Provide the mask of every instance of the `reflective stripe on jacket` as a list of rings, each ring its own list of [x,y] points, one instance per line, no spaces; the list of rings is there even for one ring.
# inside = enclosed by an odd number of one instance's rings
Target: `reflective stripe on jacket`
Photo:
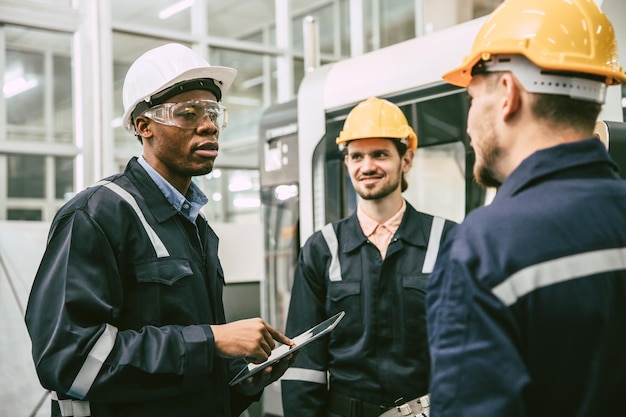
[[[594,139],[556,146],[536,152],[521,163],[502,184],[492,204],[473,211],[444,244],[428,287],[428,327],[432,359],[431,415],[441,417],[477,416],[538,417],[566,416],[575,417],[623,415],[626,408],[626,208],[626,182],[621,179],[601,142]]]
[[[193,225],[173,208],[134,157],[123,174],[118,174],[81,192],[59,210],[52,223],[47,246],[33,285],[26,314],[26,322],[32,342],[35,365],[42,385],[55,393],[53,410],[83,410],[88,407],[93,416],[231,416],[231,394],[227,382],[231,374],[228,362],[216,356],[211,325],[225,323],[222,296],[224,282],[223,273],[218,257],[218,238],[201,215]],[[239,411],[247,407],[251,399],[238,397],[233,401]]]
[[[408,204],[400,226],[388,247],[386,256],[383,261],[378,250],[363,234],[355,214],[334,224],[333,228],[337,241],[338,257],[335,262],[323,231],[314,233],[301,250],[296,270],[288,316],[286,335],[296,335],[342,310],[346,312],[346,316],[328,337],[302,350],[293,365],[282,378],[282,398],[285,417],[326,416],[328,385],[344,395],[372,403],[392,406],[398,397],[413,398],[428,393],[428,370],[430,364],[426,339],[425,308],[425,289],[432,256],[426,254],[434,217],[418,212]],[[441,236],[445,236],[454,223],[436,220],[435,225],[435,236],[440,225]],[[433,247],[438,248],[439,239],[434,239]]]

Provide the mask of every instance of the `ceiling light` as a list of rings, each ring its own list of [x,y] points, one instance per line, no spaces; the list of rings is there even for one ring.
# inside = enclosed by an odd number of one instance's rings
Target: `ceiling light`
[[[195,0],[183,0],[170,6],[164,9],[159,12],[158,16],[162,21],[190,7],[194,4]]]
[[[33,79],[27,80],[23,77],[19,77],[5,83],[3,89],[3,93],[5,98],[9,98],[15,96],[33,88],[38,85],[38,79]]]
[[[260,199],[258,198],[245,198],[239,197],[233,199],[233,206],[236,208],[255,208],[260,207]]]
[[[205,176],[207,179],[211,179],[215,178],[216,179],[221,177],[222,173],[220,169],[214,169],[213,171],[205,175]]]
[[[262,105],[261,99],[255,98],[227,95],[224,99],[224,102],[228,104],[246,106],[254,107],[258,107]]]
[[[248,89],[262,84],[264,80],[264,78],[261,74],[261,76],[254,77],[243,81],[239,84],[242,89]]]
[[[228,186],[229,191],[233,192],[237,192],[251,190],[253,186],[251,181],[249,179],[245,178],[234,178],[230,184]]]
[[[274,192],[275,198],[280,201],[284,201],[298,196],[298,185],[280,185],[276,187]]]
[[[111,127],[114,128],[122,127],[122,118],[120,117],[116,117],[118,118],[114,118],[111,123]]]

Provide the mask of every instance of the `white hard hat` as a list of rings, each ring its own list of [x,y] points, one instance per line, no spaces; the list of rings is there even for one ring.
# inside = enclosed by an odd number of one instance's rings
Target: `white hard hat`
[[[212,66],[200,55],[189,48],[180,44],[171,43],[153,49],[140,56],[131,66],[126,75],[123,86],[123,103],[124,107],[123,124],[130,133],[135,133],[133,122],[133,113],[140,103],[144,102],[146,108],[159,103],[151,103],[155,95],[162,93],[176,85],[181,85],[181,92],[183,91],[182,86],[187,82],[196,80],[200,82],[190,89],[206,89],[214,92],[219,102],[224,93],[228,90],[237,74],[237,69],[226,67]],[[172,95],[179,93],[178,89]],[[167,99],[161,97],[161,101]]]

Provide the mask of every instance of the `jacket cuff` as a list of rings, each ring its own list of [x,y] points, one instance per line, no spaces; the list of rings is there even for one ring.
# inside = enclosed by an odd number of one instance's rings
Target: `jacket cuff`
[[[182,334],[185,345],[185,353],[183,385],[185,390],[192,390],[202,384],[213,365],[213,356],[210,352],[214,349],[209,348],[208,338],[205,327],[209,327],[210,333],[210,326],[187,326],[182,329]],[[213,339],[212,331],[209,339]]]

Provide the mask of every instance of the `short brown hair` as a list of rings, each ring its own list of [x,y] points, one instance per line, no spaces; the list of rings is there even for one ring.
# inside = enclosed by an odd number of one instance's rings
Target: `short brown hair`
[[[553,123],[558,126],[566,126],[585,131],[592,131],[598,116],[602,108],[602,104],[594,102],[575,99],[563,95],[541,94],[533,94],[534,98],[531,105],[531,109],[535,117],[546,120]]]

